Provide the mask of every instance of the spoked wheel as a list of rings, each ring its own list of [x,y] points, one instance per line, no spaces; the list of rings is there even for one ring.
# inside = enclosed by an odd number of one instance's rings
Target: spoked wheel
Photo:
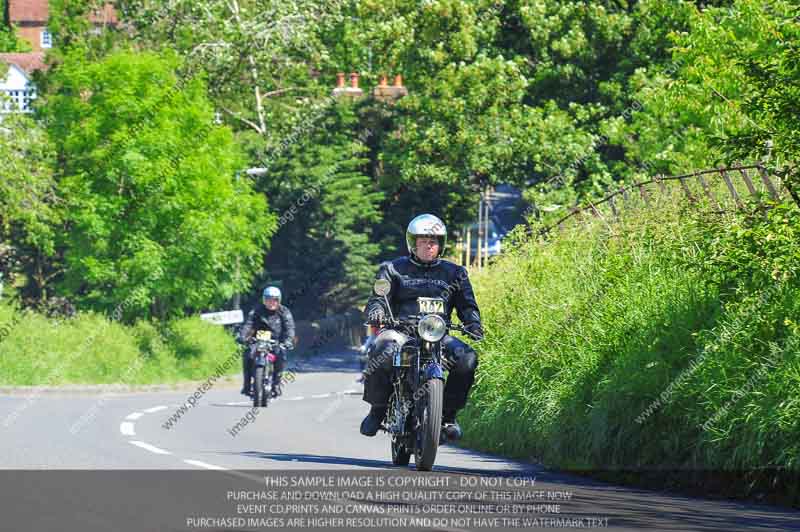
[[[396,416],[400,415],[398,407],[397,395],[393,392],[388,402],[387,417],[386,422],[389,432],[392,432],[391,439],[392,464],[400,466],[408,466],[412,452],[407,444],[408,437],[391,431],[396,430],[398,422]]]
[[[261,366],[258,366],[255,371],[253,405],[255,407],[264,407],[268,406],[269,398],[269,392],[265,388],[265,368]]]
[[[392,464],[400,466],[405,466],[409,465],[411,453],[397,436],[393,436],[391,445],[392,455]]]
[[[418,414],[420,421],[420,425],[418,429],[414,453],[416,468],[421,471],[430,471],[435,461],[440,439],[442,420],[443,394],[443,382],[439,379],[432,379],[426,383],[427,391],[418,403]]]

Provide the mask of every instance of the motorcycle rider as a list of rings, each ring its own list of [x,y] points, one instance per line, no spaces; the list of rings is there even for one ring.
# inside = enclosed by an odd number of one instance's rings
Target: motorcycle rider
[[[417,297],[435,297],[445,299],[445,316],[448,320],[454,308],[465,329],[476,339],[483,339],[479,309],[465,268],[439,258],[446,245],[446,227],[440,219],[430,214],[424,214],[414,218],[407,227],[406,240],[409,255],[381,264],[375,279],[387,279],[391,284],[391,291],[387,297],[394,317],[401,317],[418,313]],[[457,411],[464,407],[473,382],[477,365],[477,355],[473,349],[459,339],[448,335],[443,338],[443,364],[449,371],[444,393],[443,428],[448,439],[454,440],[461,437],[461,430],[455,419]],[[391,379],[393,354],[402,347],[396,342],[387,342],[383,348],[371,353],[364,385],[363,400],[371,404],[371,410],[361,424],[360,433],[366,436],[375,436],[386,414],[388,401],[392,391]],[[365,308],[370,324],[383,323],[389,315],[383,298],[373,294]]]
[[[281,304],[281,290],[274,286],[269,286],[264,289],[262,296],[262,303],[251,310],[240,332],[239,341],[247,346],[259,330],[268,330],[272,333],[272,337],[278,341],[278,347],[275,353],[277,359],[274,366],[274,377],[272,387],[270,391],[272,397],[277,397],[281,392],[280,386],[282,373],[287,360],[288,351],[294,348],[295,325],[291,311]],[[246,349],[243,353],[243,385],[241,393],[245,395],[252,395],[251,382],[254,372],[253,362],[250,349]]]

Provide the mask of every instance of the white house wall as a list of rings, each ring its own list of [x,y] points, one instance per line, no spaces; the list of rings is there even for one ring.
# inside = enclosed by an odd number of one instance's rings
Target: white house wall
[[[0,84],[0,90],[4,97],[2,102],[0,102],[0,112],[8,112],[23,107],[28,100],[35,97],[35,88],[23,70],[15,65],[11,64],[6,77]]]

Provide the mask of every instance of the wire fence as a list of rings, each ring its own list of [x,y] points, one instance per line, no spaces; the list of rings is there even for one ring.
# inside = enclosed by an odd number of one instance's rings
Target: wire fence
[[[749,205],[766,205],[768,201],[777,202],[785,199],[787,192],[800,204],[796,194],[786,186],[782,178],[777,175],[770,175],[763,163],[747,165],[736,164],[728,167],[721,166],[714,169],[702,170],[687,174],[672,176],[655,175],[652,179],[621,187],[595,202],[589,201],[582,205],[571,208],[569,213],[554,222],[539,229],[539,234],[546,234],[557,228],[563,228],[568,219],[579,218],[587,212],[595,217],[604,217],[603,210],[608,209],[612,217],[617,218],[625,207],[635,203],[651,207],[660,199],[667,199],[671,201],[684,201],[698,208],[708,206],[715,212],[722,213],[745,208]],[[678,186],[680,191],[676,193]]]

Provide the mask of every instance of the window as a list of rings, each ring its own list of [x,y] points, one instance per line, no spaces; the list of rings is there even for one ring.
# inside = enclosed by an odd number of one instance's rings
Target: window
[[[45,29],[41,31],[40,40],[41,48],[52,48],[52,37],[49,31]]]
[[[27,89],[25,90],[10,90],[0,91],[0,113],[19,112],[28,113],[32,112],[31,102],[36,98],[36,93],[35,89]]]

